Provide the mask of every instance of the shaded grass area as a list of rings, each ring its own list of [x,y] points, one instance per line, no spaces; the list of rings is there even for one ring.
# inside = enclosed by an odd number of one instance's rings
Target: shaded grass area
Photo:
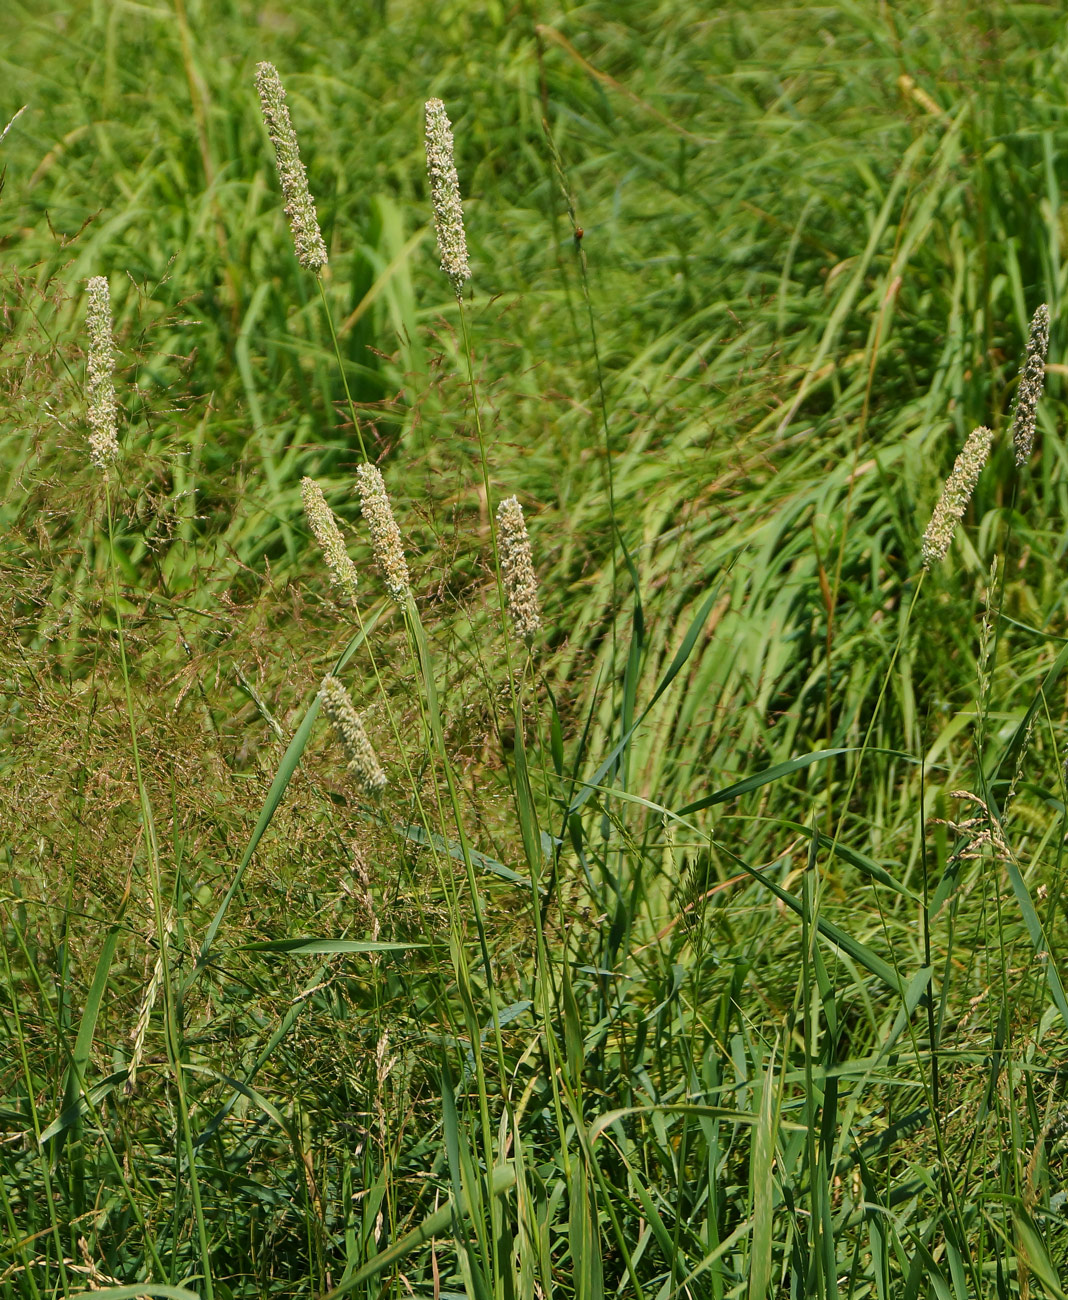
[[[1065,497],[1060,176],[1068,47],[1056,7],[586,5],[569,8],[324,4],[12,5],[0,18],[7,117],[28,103],[4,141],[0,506],[4,934],[0,1287],[15,1296],[154,1282],[219,1296],[340,1293],[494,1296],[1059,1296],[1063,1261],[1064,997],[1057,974],[1062,926]],[[279,65],[331,257],[324,288],[363,433],[389,484],[413,574],[413,609],[394,609],[375,577],[353,487],[360,452],[316,285],[295,263],[251,78],[260,58]],[[458,309],[436,265],[420,133],[422,100],[442,96],[453,118],[475,280],[465,307],[492,500],[486,500]],[[108,489],[85,460],[83,280],[107,274],[116,310],[123,460]],[[508,649],[497,606],[488,520],[513,491],[528,511],[545,625],[533,662]],[[348,651],[345,673],[392,780],[380,807],[355,793],[324,727],[303,726],[323,675]],[[919,538],[953,456],[978,422],[1000,435],[947,563],[919,582]],[[1054,321],[1035,458],[1018,474],[1004,433],[1031,311],[1044,300]],[[361,571],[361,623],[335,603],[299,506],[303,474],[324,486]]]

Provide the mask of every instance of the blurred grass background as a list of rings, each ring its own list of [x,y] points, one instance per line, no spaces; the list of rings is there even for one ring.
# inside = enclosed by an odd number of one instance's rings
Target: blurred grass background
[[[138,1090],[122,1098],[130,1040],[157,957],[143,877],[145,847],[115,643],[110,564],[117,564],[146,771],[166,853],[179,986],[239,860],[282,755],[321,679],[349,639],[300,513],[300,476],[320,480],[367,568],[352,485],[360,457],[315,286],[296,264],[252,81],[260,59],[280,68],[331,257],[324,282],[363,432],[390,485],[441,678],[446,731],[474,844],[493,861],[519,871],[505,670],[486,547],[488,524],[455,304],[438,267],[424,173],[422,101],[440,95],[452,116],[474,273],[467,309],[494,493],[522,499],[535,548],[545,621],[531,739],[553,835],[571,796],[554,778],[548,722],[555,709],[567,770],[589,778],[651,697],[705,599],[716,595],[694,651],[627,745],[614,797],[595,795],[553,854],[561,885],[550,913],[570,1125],[549,1106],[552,1057],[535,1009],[530,903],[488,870],[485,901],[500,989],[510,991],[499,1157],[527,1156],[521,1191],[487,1203],[407,1254],[396,1293],[732,1295],[1061,1295],[1063,1029],[1055,997],[1065,811],[1063,682],[1050,672],[1065,641],[1062,263],[1067,38],[1058,4],[471,4],[9,3],[0,12],[1,122],[26,105],[0,146],[3,331],[0,337],[0,674],[6,1062],[0,1071],[5,1295],[154,1280],[193,1285],[208,1255],[220,1294],[317,1294],[351,1278],[465,1182],[458,1133],[477,1110],[456,1006],[489,1024],[489,987],[454,987],[442,958],[463,928],[416,850],[401,851],[348,793],[324,733],[308,749],[223,929],[228,956],[176,1006],[205,1186],[208,1247],[198,1246],[158,1012]],[[1036,456],[1019,475],[1001,437],[947,563],[916,592],[920,537],[946,472],[975,423],[1005,427],[1031,311],[1045,300],[1054,320]],[[124,416],[114,545],[109,545],[100,480],[85,458],[83,284],[96,273],[111,279]],[[381,688],[359,654],[352,688],[384,733],[384,695],[414,735],[420,714],[400,623],[385,611],[375,633]],[[63,1147],[33,1134],[60,1114],[108,926],[121,918],[81,1060],[105,1107]],[[285,958],[240,949],[253,940],[369,933],[371,912],[388,941],[433,943],[408,958]],[[696,835],[663,817],[762,770],[825,748],[848,750],[695,812]],[[840,948],[813,943],[818,910],[913,988],[911,1004]],[[648,1108],[595,1145],[581,1130],[620,1106]],[[798,920],[743,865],[809,903]],[[935,1085],[931,1032],[948,1062]],[[392,820],[415,820],[400,789]]]

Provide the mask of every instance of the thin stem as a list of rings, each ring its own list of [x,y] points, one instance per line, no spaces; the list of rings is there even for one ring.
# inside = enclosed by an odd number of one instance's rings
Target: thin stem
[[[149,862],[151,894],[157,939],[163,970],[162,990],[164,998],[167,1054],[175,1079],[183,1137],[200,1250],[205,1300],[214,1300],[209,1244],[198,1179],[181,1058],[170,978],[167,942],[167,928],[163,916],[161,876],[154,819],[141,764],[128,662],[123,631],[114,540],[114,524],[109,480],[105,477],[105,494],[107,509],[109,548],[117,638],[131,740],[131,745]]]
[[[325,292],[321,275],[316,275],[315,279],[328,325],[335,355],[346,398],[351,421],[359,443],[362,460],[369,461],[360,424],[357,418],[354,404],[349,387],[344,363],[341,354],[338,338]]]

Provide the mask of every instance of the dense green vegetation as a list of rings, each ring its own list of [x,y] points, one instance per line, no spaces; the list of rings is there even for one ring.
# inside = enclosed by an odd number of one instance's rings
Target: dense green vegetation
[[[9,0],[0,10],[0,129],[25,104],[0,144],[0,620],[0,1295],[61,1295],[542,1297],[1057,1297],[1067,1283],[1065,902],[1068,471],[1063,425],[1068,41],[1060,5],[858,1],[788,8],[615,0],[576,6],[277,0]],[[279,67],[331,260],[320,281],[297,264],[253,80],[260,59]],[[437,95],[452,115],[474,276],[460,309],[438,264],[424,162],[422,102]],[[86,454],[86,279],[111,283],[122,457],[107,475]],[[509,633],[496,582],[494,511],[515,493],[527,512],[543,621],[531,650]],[[922,573],[920,539],[958,450],[977,423],[994,427],[994,449],[945,561]],[[406,547],[414,602],[394,605],[374,564],[354,485],[365,451],[383,472]],[[1045,301],[1054,321],[1034,454],[1017,470],[1007,430],[1031,312]],[[332,669],[353,695],[390,781],[377,801],[354,785],[316,694]],[[301,508],[301,477],[320,482],[360,572],[358,608],[339,600]]]

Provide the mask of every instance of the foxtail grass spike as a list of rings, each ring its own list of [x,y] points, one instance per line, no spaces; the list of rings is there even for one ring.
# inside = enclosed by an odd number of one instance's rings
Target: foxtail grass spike
[[[90,426],[89,447],[90,460],[95,467],[105,471],[119,459],[120,451],[117,435],[117,405],[113,380],[114,364],[111,310],[108,281],[103,275],[89,278],[87,315],[88,351],[87,373],[88,387],[88,421]]]
[[[355,606],[357,597],[357,570],[348,553],[334,515],[326,501],[320,486],[311,477],[304,477],[300,486],[306,518],[326,561],[330,575],[330,582]]]
[[[923,566],[927,570],[934,562],[943,560],[948,552],[956,528],[964,513],[989,454],[993,435],[989,428],[980,426],[972,432],[958,456],[933,513],[923,538],[922,547]]]
[[[337,677],[329,673],[323,680],[320,692],[323,709],[332,725],[347,760],[347,769],[364,793],[372,797],[378,797],[388,781],[364,728],[362,720],[344,686]]]
[[[459,185],[454,159],[454,144],[451,125],[442,100],[434,98],[425,103],[425,129],[427,167],[442,271],[448,276],[458,300],[461,296],[462,285],[471,275],[468,256]]]
[[[317,274],[327,262],[327,252],[318,223],[315,205],[309,190],[305,168],[301,160],[297,138],[288,113],[285,90],[276,68],[268,61],[257,65],[256,80],[264,121],[274,147],[278,174],[284,201],[284,208],[291,226],[297,260],[304,267]]]
[[[537,585],[532,559],[531,548],[521,505],[516,496],[501,501],[497,511],[498,541],[502,576],[509,611],[516,633],[529,647],[540,625]]]
[[[1017,466],[1024,466],[1030,459],[1035,434],[1038,402],[1044,387],[1045,361],[1049,342],[1050,314],[1047,304],[1041,304],[1036,310],[1031,322],[1027,346],[1020,373],[1012,430]]]
[[[410,580],[400,532],[394,518],[382,475],[377,467],[365,462],[358,467],[356,473],[362,513],[370,531],[374,556],[390,596],[402,606],[410,595]]]

